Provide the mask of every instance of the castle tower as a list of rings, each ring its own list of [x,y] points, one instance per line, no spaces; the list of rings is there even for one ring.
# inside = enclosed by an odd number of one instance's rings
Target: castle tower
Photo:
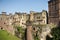
[[[60,20],[60,0],[51,0],[49,1],[48,2],[49,13],[48,16],[49,20],[48,18],[48,23],[51,23],[58,24]]]

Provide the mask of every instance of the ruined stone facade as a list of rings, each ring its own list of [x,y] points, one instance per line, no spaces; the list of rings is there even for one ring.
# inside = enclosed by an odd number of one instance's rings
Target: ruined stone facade
[[[4,29],[8,31],[9,32],[14,33],[14,26],[18,26],[16,25],[23,27],[21,28],[26,28],[26,24],[25,26],[27,20],[29,20],[36,24],[47,24],[47,11],[43,10],[42,12],[32,12],[31,10],[30,14],[25,13],[15,12],[15,14],[11,14],[11,12],[9,15],[5,13],[7,12],[2,12],[0,15],[0,29]]]
[[[42,12],[38,12],[30,11],[30,21],[32,21],[36,24],[47,24],[48,23],[47,20],[47,14],[48,16],[47,11],[43,10]]]
[[[49,18],[48,22],[51,23],[58,24],[60,21],[60,0],[52,0],[48,1],[48,3],[49,13],[48,18]]]
[[[14,34],[14,29],[12,25],[13,19],[12,21],[12,16],[11,15],[7,15],[6,12],[2,12],[2,14],[0,14],[0,29],[5,30],[6,30],[10,33]]]

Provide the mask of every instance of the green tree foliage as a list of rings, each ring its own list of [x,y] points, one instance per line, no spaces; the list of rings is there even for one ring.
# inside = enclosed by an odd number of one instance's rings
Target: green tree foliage
[[[60,40],[60,27],[55,27],[57,28],[53,28],[51,33],[53,37],[54,38],[51,38],[47,36],[47,40]]]
[[[24,29],[21,27],[17,27],[17,30],[18,32],[23,34],[24,33]]]
[[[36,35],[34,35],[34,40],[40,40],[38,35],[36,31]]]
[[[56,27],[58,28],[53,28],[52,31],[51,35],[52,34],[53,35],[53,39],[51,40],[60,40],[60,27]]]
[[[24,29],[20,26],[15,26],[15,35],[22,40],[25,38],[25,29]]]

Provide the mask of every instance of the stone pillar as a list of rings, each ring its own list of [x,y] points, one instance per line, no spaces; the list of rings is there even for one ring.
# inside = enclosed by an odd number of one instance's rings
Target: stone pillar
[[[27,26],[27,40],[33,40],[32,33],[32,26]]]

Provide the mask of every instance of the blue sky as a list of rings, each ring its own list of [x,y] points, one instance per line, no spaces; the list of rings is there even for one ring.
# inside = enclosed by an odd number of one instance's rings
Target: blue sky
[[[34,11],[41,12],[43,10],[48,10],[48,0],[0,0],[0,14],[3,10],[4,11],[8,13],[21,12],[25,12],[29,13],[30,11]]]

